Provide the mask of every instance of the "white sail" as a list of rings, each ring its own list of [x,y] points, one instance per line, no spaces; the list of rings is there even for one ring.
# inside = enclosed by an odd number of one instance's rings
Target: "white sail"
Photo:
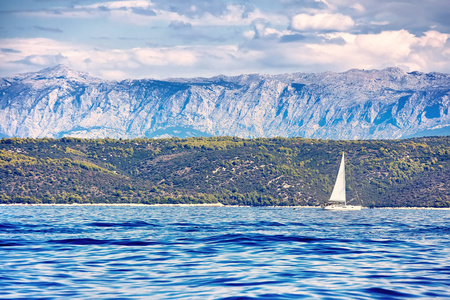
[[[329,200],[331,202],[342,202],[345,204],[346,200],[345,181],[345,170],[344,153],[343,153],[338,173],[334,187],[331,196]]]

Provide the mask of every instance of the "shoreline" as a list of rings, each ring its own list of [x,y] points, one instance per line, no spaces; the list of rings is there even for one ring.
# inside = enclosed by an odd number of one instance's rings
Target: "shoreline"
[[[2,203],[0,206],[56,206],[79,207],[83,206],[90,207],[96,206],[127,207],[250,207],[252,206],[229,205],[225,205],[221,203],[209,203],[187,204],[151,204],[129,203],[74,203],[70,204],[56,203],[34,203],[30,204],[26,203],[7,203],[9,204]],[[366,207],[362,207],[363,210],[370,209],[386,209],[393,210],[397,209],[402,210],[450,210],[450,207],[443,207],[445,208],[437,207],[376,207],[372,208]],[[301,209],[305,208],[320,209],[320,206],[258,206],[261,208],[284,208]]]
[[[67,206],[71,207],[82,206],[114,206],[121,207],[128,206],[145,207],[150,206],[173,207],[188,207],[192,206],[207,207],[224,207],[223,203],[210,203],[188,204],[151,204],[129,203],[74,203],[70,204],[56,203],[34,203],[30,204],[24,203],[12,203],[10,204],[0,204],[0,206]]]
[[[414,210],[450,210],[450,207],[378,207],[372,209],[398,209],[405,210],[409,209]],[[369,208],[363,208],[366,209],[371,209]]]

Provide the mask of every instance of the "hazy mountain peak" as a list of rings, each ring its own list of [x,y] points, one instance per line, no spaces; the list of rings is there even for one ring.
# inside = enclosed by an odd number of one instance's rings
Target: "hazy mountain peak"
[[[53,66],[34,73],[27,73],[31,75],[28,79],[37,80],[47,79],[50,80],[54,79],[71,80],[84,80],[89,79],[93,80],[95,77],[88,73],[74,70],[67,66],[62,64],[57,65]]]

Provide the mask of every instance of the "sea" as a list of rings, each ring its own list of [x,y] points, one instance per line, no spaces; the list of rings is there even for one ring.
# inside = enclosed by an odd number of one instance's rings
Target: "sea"
[[[317,208],[269,207],[194,207],[122,206],[0,206],[0,299],[450,299],[450,210],[386,209],[364,209],[360,211],[337,212],[323,211]]]

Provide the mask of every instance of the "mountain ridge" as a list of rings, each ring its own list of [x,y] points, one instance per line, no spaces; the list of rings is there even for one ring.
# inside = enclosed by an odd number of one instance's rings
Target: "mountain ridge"
[[[281,136],[286,137],[298,136],[309,138],[336,139],[377,139],[410,137],[421,133],[445,135],[450,135],[449,97],[450,93],[450,75],[442,73],[405,72],[398,68],[389,68],[381,70],[350,70],[340,73],[329,72],[317,73],[296,73],[272,75],[262,74],[246,74],[231,76],[220,75],[208,78],[173,78],[164,80],[148,79],[128,79],[120,81],[109,81],[94,77],[87,73],[75,71],[63,65],[58,65],[38,72],[21,74],[0,78],[0,135],[7,137],[56,137],[69,136],[89,138],[124,138],[177,136],[176,131],[181,133],[178,137],[228,135],[248,138]]]

